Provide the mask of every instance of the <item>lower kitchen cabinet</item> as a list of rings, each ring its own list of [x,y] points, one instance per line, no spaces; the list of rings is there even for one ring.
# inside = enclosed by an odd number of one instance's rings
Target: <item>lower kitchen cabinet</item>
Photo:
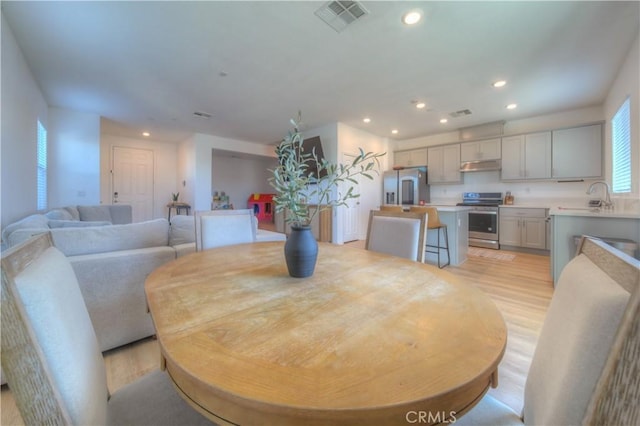
[[[500,208],[499,235],[499,239],[500,245],[518,247],[546,250],[547,246],[547,209],[541,208]]]

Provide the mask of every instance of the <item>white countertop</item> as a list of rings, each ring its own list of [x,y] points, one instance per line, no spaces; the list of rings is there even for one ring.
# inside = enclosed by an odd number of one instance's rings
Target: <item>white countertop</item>
[[[434,205],[430,204],[426,206],[432,207],[436,207],[436,209],[440,212],[453,212],[466,211],[471,210],[471,207],[467,206],[458,206],[438,205]]]
[[[559,207],[554,207],[550,209],[549,214],[553,216],[575,216],[586,217],[609,218],[637,219],[640,220],[640,213],[636,210],[623,210],[611,209],[589,208]]]
[[[434,207],[440,212],[455,212],[466,211],[471,210],[471,207],[467,206],[446,205],[442,204],[425,204],[424,207]],[[402,206],[406,210],[408,210],[410,206],[406,205]]]
[[[539,204],[519,204],[507,205],[503,204],[498,207],[503,208],[537,208],[546,209],[551,207]]]

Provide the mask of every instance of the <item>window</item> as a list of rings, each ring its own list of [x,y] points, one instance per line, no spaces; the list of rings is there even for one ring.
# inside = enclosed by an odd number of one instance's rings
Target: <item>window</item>
[[[631,148],[630,125],[630,100],[628,97],[613,117],[612,122],[612,192],[617,193],[627,193],[631,192]]]
[[[47,210],[47,133],[46,129],[38,119],[37,126],[37,210]]]

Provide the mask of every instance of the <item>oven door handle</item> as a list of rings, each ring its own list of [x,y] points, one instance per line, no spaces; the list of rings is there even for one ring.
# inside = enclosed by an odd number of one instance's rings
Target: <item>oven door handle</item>
[[[469,214],[478,214],[493,215],[497,215],[498,213],[499,212],[491,211],[469,211]]]

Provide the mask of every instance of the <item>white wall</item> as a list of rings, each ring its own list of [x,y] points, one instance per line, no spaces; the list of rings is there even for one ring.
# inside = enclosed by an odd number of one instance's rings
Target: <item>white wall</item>
[[[94,205],[100,203],[100,117],[96,114],[86,113],[57,108],[49,108],[48,117],[48,153],[49,165],[48,185],[49,207],[58,207],[70,205]]]
[[[177,161],[177,174],[176,191],[180,192],[180,201],[186,202],[194,206],[193,200],[195,199],[194,190],[195,192],[195,155],[193,154],[195,151],[195,142],[192,137],[179,144],[177,148],[178,152]]]
[[[354,155],[358,153],[360,148],[366,151],[381,153],[388,152],[388,140],[349,126],[343,123],[331,123],[327,125],[302,132],[304,138],[320,137],[325,159],[331,162],[338,163],[343,162],[343,155]],[[360,204],[359,227],[359,238],[366,239],[366,233],[369,211],[379,207],[381,201],[382,175],[376,177],[372,181],[365,178],[361,179],[360,188],[361,196],[359,200]],[[343,206],[333,209],[332,222],[332,242],[336,244],[344,243],[343,226]],[[381,159],[381,171],[385,170],[389,165],[388,155]],[[316,203],[315,199],[309,202]]]
[[[254,156],[263,156],[267,158],[276,158],[272,146],[202,134],[196,134],[181,143],[179,149],[179,163],[178,168],[179,172],[177,179],[180,184],[185,183],[183,187],[185,195],[189,197],[180,199],[191,204],[193,211],[211,209],[212,196],[215,190],[223,190],[213,188],[213,154],[214,150],[233,151]],[[236,190],[235,184],[224,190],[230,194],[243,192],[244,188]]]
[[[220,155],[214,148],[212,158],[212,191],[225,192],[230,198],[230,203],[237,209],[247,208],[247,201],[251,194],[256,193],[274,193],[273,187],[269,184],[268,180],[271,174],[268,170],[277,167],[277,159],[268,157],[251,157],[245,156],[241,157],[233,156],[225,153]]]
[[[604,105],[604,112],[607,122],[605,137],[605,170],[608,182],[611,183],[611,120],[626,98],[630,96],[631,118],[631,137],[632,149],[631,153],[632,165],[632,193],[626,196],[630,198],[640,198],[640,53],[640,46],[639,37],[636,38],[617,76],[610,89]]]
[[[12,32],[2,14],[1,31],[1,84],[2,88],[1,99],[1,136],[0,140],[1,172],[0,184],[1,188],[0,205],[2,227],[35,212],[37,207],[36,175],[37,169],[36,157],[37,149],[37,120],[39,119],[48,128],[48,106],[16,42]]]
[[[338,123],[338,149],[341,162],[343,154],[354,155],[359,153],[359,148],[362,148],[365,152],[384,153],[389,150],[389,143],[388,139],[373,135],[364,131],[354,128],[342,123]],[[366,234],[368,223],[369,211],[375,209],[379,209],[382,197],[382,172],[390,167],[389,156],[386,155],[380,159],[381,166],[378,174],[372,173],[373,181],[366,178],[359,179],[359,187],[361,196],[359,199],[359,239],[366,239]],[[342,210],[347,207],[339,207],[334,214],[334,230],[333,241],[338,244],[343,244],[343,214]]]
[[[153,218],[167,217],[167,210],[166,206],[171,200],[171,193],[180,192],[180,201],[187,199],[178,185],[177,172],[179,163],[178,158],[178,145],[173,143],[166,143],[145,139],[136,139],[106,134],[102,134],[100,146],[100,199],[103,204],[112,204],[112,182],[111,175],[113,147],[123,147],[149,150],[153,152],[154,164],[154,183]]]

